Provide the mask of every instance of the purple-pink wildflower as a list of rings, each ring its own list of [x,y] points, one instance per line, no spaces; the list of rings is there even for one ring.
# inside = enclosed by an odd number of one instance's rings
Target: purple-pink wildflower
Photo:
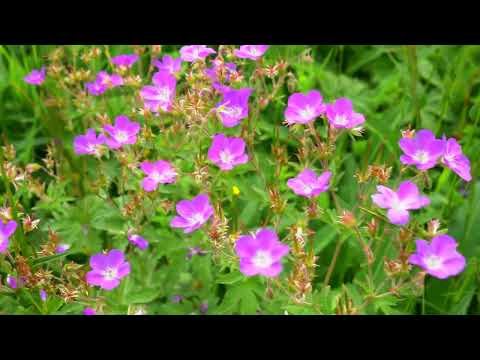
[[[455,239],[448,235],[439,235],[432,238],[431,243],[429,243],[422,239],[416,240],[416,252],[409,257],[408,261],[412,264],[419,266],[432,276],[441,279],[445,279],[451,276],[457,275],[464,270],[466,263],[465,257],[459,253],[456,249],[458,245],[455,240]]]
[[[193,63],[206,58],[207,56],[211,54],[215,54],[216,52],[213,48],[209,48],[205,45],[190,45],[188,46],[184,46],[180,49],[181,59],[184,61]]]
[[[281,258],[289,253],[289,246],[282,243],[278,240],[277,234],[273,231],[266,228],[261,228],[254,234],[241,236],[237,241],[235,247],[235,251],[240,259],[240,271],[247,276],[253,276],[259,274],[269,277],[275,277],[279,275],[282,270]]]
[[[399,140],[399,145],[404,153],[400,158],[400,160],[403,164],[410,165],[415,165],[420,170],[426,170],[434,167],[437,163],[438,159],[442,156],[444,149],[444,144],[442,140],[436,138],[432,131],[426,129],[422,129],[416,133],[415,138],[407,138],[405,137]]]
[[[397,225],[406,225],[409,220],[409,210],[415,210],[429,205],[430,201],[428,197],[419,194],[418,188],[412,181],[405,181],[400,184],[397,192],[396,192],[389,188],[381,185],[377,186],[378,193],[371,196],[373,202],[381,208],[388,209],[387,216],[391,223]]]
[[[235,49],[234,51],[234,55],[239,58],[244,59],[258,60],[262,57],[269,47],[268,45],[242,45],[239,49]]]
[[[209,201],[208,195],[204,194],[200,194],[191,200],[181,200],[176,205],[176,210],[179,215],[174,217],[169,226],[176,228],[183,228],[184,233],[190,233],[198,229],[207,222],[209,218],[214,214],[214,210]]]
[[[97,75],[95,81],[85,83],[85,86],[89,94],[96,96],[103,94],[107,89],[123,85],[123,79],[120,75],[116,74],[111,75],[104,71],[100,71]]]
[[[167,71],[160,71],[155,73],[152,80],[154,85],[150,85],[144,86],[139,93],[144,101],[145,108],[155,113],[158,113],[160,109],[166,112],[170,112],[176,93],[176,78]]]
[[[137,140],[137,135],[141,128],[139,123],[130,121],[127,116],[123,115],[115,117],[115,126],[108,124],[103,126],[106,133],[108,133],[109,137],[106,137],[105,141],[109,148],[113,149],[117,149],[123,146],[129,144],[135,144]]]
[[[127,236],[128,237],[128,241],[134,245],[135,246],[142,250],[144,250],[148,248],[149,244],[147,240],[141,236],[137,234],[133,234],[130,230]]]
[[[344,98],[339,98],[332,104],[326,104],[326,116],[328,121],[332,127],[337,128],[354,128],[360,125],[366,121],[364,115],[353,111],[353,106],[351,100]]]
[[[100,71],[97,75],[96,81],[105,86],[108,88],[111,88],[121,86],[124,84],[123,78],[120,75],[116,74],[109,74],[105,71]]]
[[[440,161],[448,167],[463,179],[466,181],[471,181],[472,178],[470,170],[470,161],[463,153],[460,145],[455,138],[449,138],[448,141],[444,135],[442,140],[444,147],[443,153]]]
[[[130,266],[129,262],[125,260],[124,253],[117,249],[112,249],[111,251],[105,254],[101,253],[94,255],[90,258],[90,265],[92,269],[86,275],[87,284],[99,286],[103,289],[107,290],[111,290],[119,285],[121,279],[130,273]]]
[[[143,189],[147,192],[151,192],[156,190],[159,184],[168,184],[175,183],[177,175],[176,171],[170,163],[170,162],[163,160],[159,160],[155,162],[151,162],[145,161],[140,164],[140,167],[146,176],[142,181],[142,185]]]
[[[323,102],[323,98],[319,91],[315,90],[310,90],[307,94],[297,93],[291,95],[288,100],[288,106],[284,113],[287,125],[298,124],[306,124],[313,121],[318,117],[325,113],[326,106]]]
[[[41,66],[43,67],[39,70],[33,69],[29,74],[24,77],[24,81],[29,84],[34,85],[40,85],[44,82],[46,75],[46,71],[45,66]]]
[[[208,159],[220,167],[221,170],[226,171],[231,170],[238,165],[248,163],[248,156],[245,152],[245,143],[243,139],[234,137],[227,137],[223,134],[216,134],[213,139],[211,146],[208,151]]]
[[[0,254],[6,252],[8,248],[9,244],[9,239],[14,233],[17,227],[17,222],[13,220],[8,221],[5,225],[0,219]]]
[[[95,315],[97,314],[95,309],[88,307],[84,309],[83,312],[84,315]]]
[[[329,186],[330,179],[333,174],[329,171],[325,171],[318,177],[315,172],[309,168],[305,168],[304,170],[297,175],[297,177],[289,179],[287,182],[287,186],[293,190],[295,194],[309,198],[315,197],[319,195],[319,194],[328,190]]]
[[[137,62],[139,59],[139,55],[135,54],[122,54],[111,58],[111,62],[115,65],[120,68],[131,68],[133,64]]]
[[[248,88],[244,88],[239,90],[229,89],[223,93],[223,100],[216,105],[216,110],[220,117],[223,125],[228,128],[237,126],[244,118],[248,117],[249,108],[248,104],[250,95],[254,89]]]
[[[176,58],[176,59],[168,55],[164,55],[161,61],[159,60],[155,60],[153,61],[153,65],[157,67],[159,71],[165,71],[172,75],[176,74],[176,73],[180,72],[181,68],[182,59],[180,58]]]
[[[173,297],[172,295],[171,302],[174,303],[180,303],[183,299],[184,298],[180,295],[174,295]]]
[[[86,87],[88,93],[91,95],[97,96],[102,94],[107,90],[107,86],[102,84],[99,82],[97,81],[93,81],[95,82],[91,82],[85,83],[85,87]]]
[[[206,314],[208,311],[208,301],[204,301],[200,304],[199,309],[199,310],[201,314]]]
[[[106,139],[105,135],[99,134],[97,138],[96,131],[91,128],[87,130],[86,135],[80,135],[75,137],[74,142],[74,152],[77,154],[86,154],[99,156],[100,152],[99,147],[105,143]]]

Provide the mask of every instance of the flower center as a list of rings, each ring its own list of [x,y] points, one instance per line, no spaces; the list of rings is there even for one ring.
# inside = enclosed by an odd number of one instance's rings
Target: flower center
[[[104,279],[108,281],[114,280],[117,276],[117,269],[116,269],[109,267],[108,268],[104,270],[103,275]]]
[[[418,161],[419,163],[423,164],[427,163],[430,159],[429,160],[429,155],[426,151],[420,150],[415,153],[414,159]]]
[[[194,214],[191,218],[191,220],[192,224],[196,224],[201,223],[204,221],[204,218],[202,214],[201,213],[198,213]]]
[[[124,131],[118,131],[115,136],[116,140],[119,142],[124,142],[128,140],[128,134]]]
[[[170,89],[167,87],[162,87],[164,88],[159,88],[158,93],[158,98],[159,100],[164,102],[168,102],[170,97]]]
[[[337,115],[335,118],[335,123],[338,125],[344,126],[347,125],[348,121],[347,117],[344,115]]]
[[[300,114],[303,118],[308,119],[309,119],[315,116],[314,109],[312,107],[308,106],[306,108],[300,111]]]
[[[220,156],[221,161],[225,163],[231,163],[233,160],[233,155],[227,150],[225,150],[221,152],[219,156]]]
[[[250,53],[252,56],[256,56],[260,55],[260,54],[257,48],[253,47],[254,48],[250,48]]]
[[[252,260],[252,261],[256,267],[261,268],[267,268],[271,266],[273,261],[269,252],[260,250],[256,252],[256,253]]]
[[[430,270],[437,270],[442,267],[443,263],[443,259],[440,257],[436,255],[428,255],[430,256],[426,257],[424,261],[427,266]]]
[[[242,108],[238,107],[226,107],[222,110],[222,114],[223,113],[229,116],[234,117],[240,116],[242,112]]]

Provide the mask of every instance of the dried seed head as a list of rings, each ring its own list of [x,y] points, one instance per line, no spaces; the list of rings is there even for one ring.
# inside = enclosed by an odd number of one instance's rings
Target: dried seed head
[[[343,225],[349,228],[353,228],[357,226],[357,221],[353,213],[349,211],[345,210],[343,210],[342,215],[339,216],[339,222]]]

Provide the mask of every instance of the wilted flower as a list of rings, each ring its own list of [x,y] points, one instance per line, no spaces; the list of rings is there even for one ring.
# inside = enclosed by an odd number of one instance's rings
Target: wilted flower
[[[7,275],[6,282],[10,288],[15,289],[17,289],[18,285],[17,280],[16,278],[10,275]]]
[[[0,253],[4,253],[7,251],[9,244],[9,239],[13,234],[15,231],[17,227],[17,222],[13,220],[11,220],[4,224],[3,221],[0,221]]]
[[[289,253],[289,246],[281,243],[278,239],[277,234],[273,231],[266,228],[262,228],[255,234],[242,236],[236,241],[235,250],[240,259],[240,271],[247,276],[253,276],[259,274],[269,277],[275,277],[279,275],[282,270],[281,258]]]
[[[92,256],[90,259],[90,265],[93,270],[86,274],[87,284],[99,286],[103,289],[107,290],[111,290],[119,285],[121,279],[130,273],[130,265],[124,258],[124,252],[113,248],[109,253],[105,254],[100,253]]]
[[[196,255],[203,256],[207,254],[207,252],[203,250],[199,247],[189,247],[187,257],[188,261],[189,260],[194,256]]]
[[[95,309],[88,307],[84,309],[83,312],[84,315],[95,315],[97,314]]]
[[[217,165],[224,171],[232,170],[236,165],[245,164],[248,160],[248,156],[245,152],[245,143],[243,139],[234,137],[227,137],[222,134],[216,134],[213,139],[211,146],[208,151],[208,158]]]
[[[183,228],[185,233],[190,233],[200,228],[213,215],[214,211],[213,207],[210,205],[208,195],[204,194],[200,194],[191,200],[181,200],[176,205],[176,209],[179,216],[175,216],[171,221],[170,226],[176,228]]]
[[[209,55],[211,54],[215,54],[217,52],[213,49],[209,48],[205,45],[191,45],[187,46],[183,46],[180,50],[181,58],[184,61],[188,62],[192,62],[192,63],[205,58]]]
[[[56,247],[55,252],[58,254],[64,253],[69,250],[71,246],[68,244],[60,244]]]
[[[74,153],[79,154],[100,155],[100,151],[99,146],[105,143],[106,137],[102,134],[96,135],[96,131],[91,128],[87,130],[86,135],[80,135],[75,137],[74,142]]]
[[[111,124],[104,125],[104,130],[111,136],[106,138],[106,144],[112,149],[117,149],[127,144],[135,144],[137,140],[137,135],[140,130],[140,124],[130,121],[127,116],[121,115],[115,118],[115,126],[109,125]]]
[[[40,85],[44,82],[46,74],[46,70],[44,65],[40,70],[32,70],[29,74],[24,77],[24,81],[29,84],[34,85]]]
[[[242,45],[239,49],[235,49],[234,51],[234,55],[239,58],[246,59],[257,60],[262,57],[267,50],[269,46],[267,45]]]
[[[138,61],[139,57],[139,55],[135,54],[123,54],[111,58],[111,62],[115,65],[121,68],[131,68],[134,63]]]
[[[326,107],[323,103],[323,98],[318,90],[310,90],[307,94],[297,93],[291,95],[288,100],[288,106],[284,113],[287,125],[298,124],[306,124],[314,120],[325,112]]]
[[[447,140],[445,136],[443,136],[442,141],[443,141],[444,149],[441,161],[463,179],[466,181],[471,181],[472,177],[470,171],[470,161],[463,153],[460,145],[455,138],[451,138]]]
[[[153,60],[153,65],[157,67],[159,71],[165,71],[172,75],[176,74],[176,73],[180,72],[181,68],[182,59],[180,58],[175,59],[168,55],[164,55],[162,59],[162,61],[158,60]]]
[[[239,90],[229,89],[223,93],[223,100],[216,105],[217,111],[221,119],[224,126],[230,128],[238,125],[244,118],[248,117],[248,112],[249,108],[248,106],[249,98],[253,90],[254,89],[248,88],[244,88]]]
[[[400,160],[403,164],[414,165],[420,170],[426,170],[432,168],[437,164],[437,160],[442,156],[444,148],[444,144],[442,140],[436,139],[434,134],[429,129],[424,129],[417,132],[415,138],[400,138],[399,145],[405,155],[401,155]]]
[[[206,314],[208,311],[208,303],[209,302],[205,301],[201,303],[199,307],[199,310],[201,314]]]
[[[39,291],[40,299],[45,302],[47,299],[47,294],[45,290],[43,289],[42,289]]]
[[[365,118],[363,114],[357,113],[353,111],[353,106],[351,100],[344,98],[339,98],[332,104],[326,105],[326,115],[329,122],[332,127],[337,128],[355,128],[359,125],[365,122]]]
[[[221,66],[214,62],[211,68],[205,69],[205,75],[209,77],[213,82],[215,82],[219,81],[219,73],[220,69],[224,69],[225,71],[225,80],[228,81],[230,80],[230,76],[236,72],[237,67],[235,63],[226,63]]]
[[[174,295],[173,297],[172,295],[171,302],[174,303],[180,303],[183,299],[184,298],[180,295]]]
[[[145,250],[149,245],[148,241],[141,236],[133,233],[129,232],[127,237],[128,237],[129,242],[136,246],[137,247],[142,250]]]
[[[145,86],[141,89],[140,94],[145,103],[144,105],[146,109],[158,114],[160,109],[166,112],[170,111],[176,94],[176,78],[167,71],[160,71],[155,73],[152,80],[154,85],[153,86],[149,85]]]
[[[442,279],[457,275],[463,271],[465,267],[466,261],[463,255],[456,251],[458,245],[454,239],[448,235],[441,235],[434,237],[430,243],[422,239],[416,240],[416,252],[409,257],[408,261],[412,264],[419,266],[429,274],[437,278]]]
[[[142,180],[142,186],[145,191],[150,192],[156,190],[159,184],[166,184],[175,183],[177,174],[175,170],[169,162],[164,160],[158,160],[160,161],[152,162],[145,161],[140,164],[141,170],[145,173],[146,177]]]
[[[373,202],[378,206],[385,209],[388,209],[387,216],[392,224],[401,225],[407,224],[409,220],[409,210],[417,210],[430,204],[429,198],[419,194],[419,190],[413,182],[405,181],[400,184],[397,192],[394,191],[387,187],[381,185],[377,186],[378,193],[371,196]]]
[[[293,190],[295,194],[309,198],[317,196],[321,193],[327,191],[329,186],[329,182],[332,174],[330,171],[326,171],[319,176],[312,170],[307,168],[301,172],[294,178],[289,179],[287,182],[287,186]]]

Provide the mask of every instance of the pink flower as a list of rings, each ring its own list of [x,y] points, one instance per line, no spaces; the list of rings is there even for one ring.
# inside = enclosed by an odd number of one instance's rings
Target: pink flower
[[[377,186],[378,193],[371,196],[373,202],[381,208],[388,209],[387,216],[392,224],[399,225],[406,225],[409,220],[409,210],[417,210],[430,204],[429,198],[419,194],[419,191],[416,185],[412,182],[408,181],[403,181],[400,185],[397,192],[394,191],[387,187],[381,185]]]
[[[110,124],[104,125],[104,129],[109,135],[105,141],[109,148],[114,149],[118,149],[124,145],[131,144],[135,144],[137,140],[137,135],[140,130],[140,124],[130,121],[127,116],[121,115],[116,117],[115,122],[115,126],[109,125]]]
[[[155,113],[158,113],[160,109],[166,112],[170,112],[176,93],[176,78],[168,72],[163,70],[155,73],[152,80],[154,85],[152,86],[148,85],[143,87],[139,93],[144,101],[145,108]]]
[[[288,106],[284,114],[288,125],[296,124],[306,124],[313,121],[325,112],[326,107],[323,103],[323,98],[318,90],[312,90],[306,94],[296,93],[291,95],[288,100]]]
[[[210,205],[208,195],[204,194],[200,194],[192,199],[192,201],[182,200],[176,204],[176,209],[179,216],[175,216],[169,225],[174,228],[183,228],[185,233],[190,233],[198,229],[207,222],[209,218],[213,215],[214,211],[213,207]]]
[[[102,253],[94,255],[90,258],[90,265],[92,270],[86,274],[87,284],[99,286],[103,289],[107,290],[111,290],[119,285],[121,279],[130,273],[130,264],[124,259],[124,255],[122,251],[114,249],[106,254],[102,254]]]
[[[238,125],[244,118],[248,117],[249,108],[248,106],[249,98],[253,90],[254,89],[248,88],[238,89],[240,90],[229,89],[223,93],[223,100],[216,105],[217,112],[222,120],[222,124],[226,127],[233,127]]]
[[[440,161],[452,170],[463,179],[468,182],[472,180],[470,169],[470,161],[463,153],[460,145],[455,138],[451,138],[447,140],[444,135],[442,140],[444,147],[443,154]]]
[[[164,55],[162,59],[162,61],[158,60],[154,60],[153,65],[157,67],[160,71],[165,71],[172,75],[176,74],[176,73],[180,72],[181,68],[182,59],[180,58],[175,59],[168,55]]]
[[[42,84],[44,82],[46,74],[45,66],[41,66],[43,67],[39,70],[32,70],[29,74],[24,77],[24,81],[29,84],[37,86]]]
[[[426,170],[435,167],[439,158],[443,155],[444,149],[444,144],[442,140],[436,138],[432,131],[424,129],[417,132],[415,138],[403,138],[399,140],[399,145],[404,153],[400,158],[400,160],[403,164],[410,165],[415,165],[420,170]]]
[[[212,144],[208,151],[208,159],[210,160],[220,167],[221,170],[225,171],[232,170],[236,166],[248,162],[248,157],[245,153],[245,143],[243,139],[234,137],[227,137],[222,134],[215,134]]]
[[[90,315],[95,315],[97,314],[95,310],[95,309],[87,307],[87,308],[84,309],[83,314],[85,315],[92,316]]]
[[[74,151],[76,154],[80,154],[99,155],[99,147],[105,143],[106,139],[105,135],[101,134],[97,137],[95,129],[88,129],[85,135],[80,135],[74,138]]]
[[[131,68],[133,64],[137,62],[139,58],[139,55],[135,54],[123,54],[111,58],[111,62],[115,65],[121,68]]]
[[[217,52],[213,49],[209,48],[205,45],[191,45],[187,46],[183,46],[180,50],[181,58],[184,61],[193,63],[206,58],[207,56],[211,54],[215,54]]]
[[[425,270],[430,275],[440,279],[445,279],[449,277],[457,275],[464,270],[466,263],[465,257],[456,251],[457,245],[456,240],[448,235],[439,235],[434,237],[430,243],[421,239],[416,241],[416,252],[410,256],[408,260],[410,263],[418,266]]]
[[[17,226],[17,222],[13,220],[8,221],[5,225],[1,219],[0,221],[0,254],[4,253],[7,251],[9,244],[9,240],[16,230]]]
[[[281,258],[288,254],[289,250],[289,246],[281,243],[278,239],[277,234],[273,231],[262,227],[255,235],[245,235],[240,237],[237,241],[235,247],[235,251],[240,259],[240,271],[247,276],[253,276],[258,274],[269,277],[275,277],[279,275],[282,270]]]
[[[145,173],[146,177],[143,179],[142,184],[144,191],[151,192],[156,190],[159,184],[166,184],[175,183],[177,174],[175,170],[169,162],[162,160],[154,162],[143,161],[140,165],[141,170]]]
[[[246,59],[257,60],[261,58],[269,47],[268,45],[242,45],[239,49],[235,49],[234,51],[234,55],[239,58]]]
[[[306,167],[297,177],[287,180],[287,186],[293,190],[295,194],[309,198],[315,197],[319,195],[319,194],[328,190],[330,179],[332,174],[330,171],[326,171],[321,175],[317,177],[316,173],[312,170]]]
[[[354,128],[361,124],[365,121],[364,115],[354,112],[353,109],[352,103],[349,99],[345,98],[341,98],[336,100],[333,104],[328,104],[326,107],[326,115],[329,122],[332,127],[337,128]]]

